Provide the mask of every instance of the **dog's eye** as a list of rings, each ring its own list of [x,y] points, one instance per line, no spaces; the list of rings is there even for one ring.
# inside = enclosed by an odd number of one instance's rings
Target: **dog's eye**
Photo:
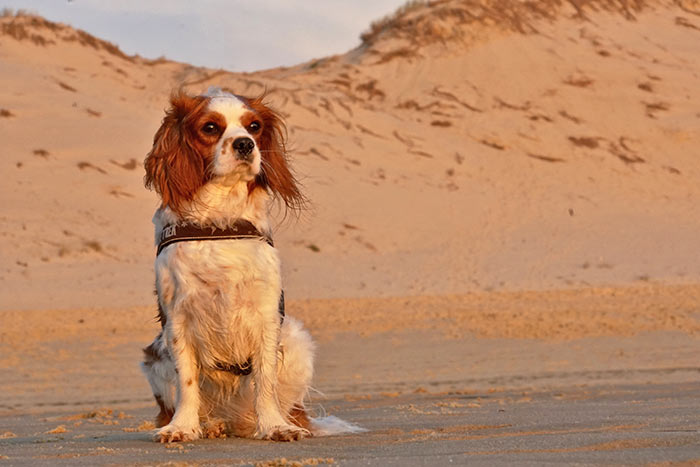
[[[247,130],[252,133],[256,133],[256,132],[260,131],[261,127],[261,123],[258,121],[254,121],[247,126]]]
[[[220,133],[220,129],[219,129],[218,125],[213,122],[208,122],[203,125],[201,131],[204,133],[208,135],[216,135]]]

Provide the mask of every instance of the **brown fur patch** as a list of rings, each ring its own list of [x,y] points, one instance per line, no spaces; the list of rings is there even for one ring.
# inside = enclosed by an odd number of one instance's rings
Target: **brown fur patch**
[[[167,315],[159,301],[158,306],[158,312],[157,319],[161,325],[161,328],[164,328],[167,323]]]
[[[213,147],[220,136],[206,134],[201,130],[204,124],[211,121],[225,129],[225,120],[220,114],[207,111],[208,99],[202,96],[192,97],[179,90],[172,95],[170,101],[171,107],[166,113],[161,126],[155,134],[153,147],[144,161],[146,173],[144,180],[146,187],[153,188],[160,194],[163,206],[167,206],[179,213],[184,203],[192,199],[196,193],[206,182],[209,176],[207,170],[213,158]]]
[[[160,361],[162,357],[158,351],[155,343],[159,340],[160,336],[148,346],[142,349],[144,356],[144,365],[150,366],[154,363]]]
[[[294,406],[289,413],[290,421],[296,425],[307,430],[311,431],[311,423],[307,413],[304,408],[298,406]]]
[[[174,409],[166,407],[163,401],[161,396],[155,395],[155,399],[159,406],[160,410],[159,414],[156,416],[155,425],[159,428],[164,426],[170,423],[174,414]]]
[[[254,135],[262,157],[262,164],[261,173],[256,177],[255,185],[268,189],[283,201],[287,208],[301,209],[307,201],[301,192],[297,181],[289,166],[288,155],[286,147],[286,141],[287,131],[286,126],[280,114],[268,106],[264,101],[265,95],[254,98],[239,96],[253,112],[262,125],[262,130]],[[249,192],[254,191],[255,187],[249,185]],[[245,116],[252,122],[252,116]]]

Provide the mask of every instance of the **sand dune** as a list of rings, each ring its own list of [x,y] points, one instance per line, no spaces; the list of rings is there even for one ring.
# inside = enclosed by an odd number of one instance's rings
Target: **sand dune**
[[[124,55],[116,47],[74,29],[31,16],[2,17],[1,56],[3,170],[6,182],[0,188],[4,209],[0,219],[2,308],[23,308],[143,305],[150,297],[152,247],[150,217],[157,199],[142,187],[142,161],[161,116],[169,90],[181,84],[196,92],[220,84],[250,95],[274,88],[269,98],[288,118],[296,165],[313,205],[299,220],[280,226],[277,236],[285,261],[285,277],[291,298],[436,294],[499,289],[565,288],[655,281],[672,283],[696,281],[700,272],[699,254],[694,242],[700,223],[694,201],[698,195],[698,60],[700,16],[694,2],[636,2],[618,12],[615,2],[539,2],[536,10],[530,4],[445,1],[432,8],[418,5],[372,26],[356,50],[293,67],[250,73],[234,73]]]

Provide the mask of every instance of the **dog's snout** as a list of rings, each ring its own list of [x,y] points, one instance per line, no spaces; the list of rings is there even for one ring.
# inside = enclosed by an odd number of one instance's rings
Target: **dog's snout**
[[[252,152],[255,146],[255,142],[251,138],[245,137],[239,137],[234,140],[232,145],[237,154],[241,157],[247,159]]]

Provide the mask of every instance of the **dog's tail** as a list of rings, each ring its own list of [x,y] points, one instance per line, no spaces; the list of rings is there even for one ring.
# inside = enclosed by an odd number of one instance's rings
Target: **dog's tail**
[[[359,426],[343,420],[334,416],[322,416],[324,417],[312,418],[310,419],[311,425],[311,431],[314,436],[329,436],[343,434],[366,432],[367,430]]]

